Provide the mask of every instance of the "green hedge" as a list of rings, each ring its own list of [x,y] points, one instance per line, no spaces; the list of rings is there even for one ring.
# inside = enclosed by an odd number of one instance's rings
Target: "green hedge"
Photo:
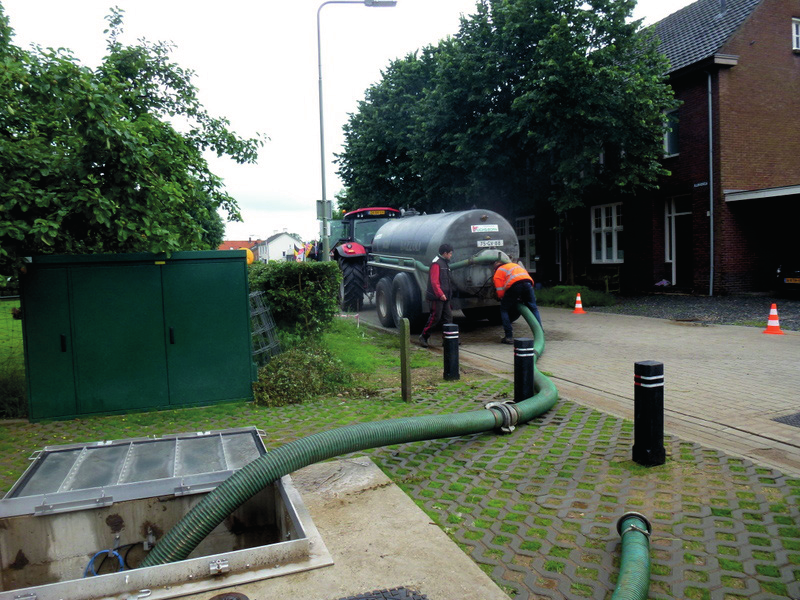
[[[582,308],[596,306],[610,306],[615,304],[616,300],[613,295],[595,290],[592,290],[584,286],[570,286],[561,285],[548,288],[543,288],[536,291],[536,299],[538,305],[571,308],[575,307],[577,294],[581,295]]]
[[[254,263],[250,266],[249,279],[251,291],[264,291],[265,297],[278,330],[279,338],[284,349],[301,340],[319,336],[327,327],[338,312],[338,297],[341,274],[336,262],[290,262],[272,261],[268,263]]]

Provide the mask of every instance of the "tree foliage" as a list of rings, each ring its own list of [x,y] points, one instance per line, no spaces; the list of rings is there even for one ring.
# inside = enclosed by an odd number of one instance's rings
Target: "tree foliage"
[[[204,153],[208,150],[242,163],[254,163],[263,137],[244,139],[231,132],[227,120],[210,116],[200,103],[192,81],[193,73],[170,61],[171,45],[140,40],[136,45],[123,45],[119,40],[122,30],[122,12],[116,8],[109,17],[107,55],[95,70],[81,65],[69,51],[35,47],[26,51],[12,44],[13,31],[0,3],[0,208],[0,272],[9,273],[22,257],[35,254],[153,251],[164,252],[217,247],[225,230],[217,209],[223,209],[231,220],[241,220],[236,202],[225,190],[221,179],[210,172]]]
[[[509,213],[533,212],[538,201],[549,201],[559,214],[584,204],[585,199],[638,191],[653,186],[664,171],[660,165],[665,111],[675,103],[665,79],[666,63],[649,31],[629,19],[636,0],[479,0],[475,14],[463,19],[457,35],[391,63],[380,81],[370,88],[345,127],[345,147],[338,159],[339,173],[346,187],[338,202],[346,210],[369,205],[411,206],[428,212],[483,206]]]

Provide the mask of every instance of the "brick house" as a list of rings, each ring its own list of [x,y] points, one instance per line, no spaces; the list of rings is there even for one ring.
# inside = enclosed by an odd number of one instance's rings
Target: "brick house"
[[[665,119],[673,127],[665,136],[664,167],[672,173],[661,180],[659,190],[631,200],[604,199],[586,210],[584,232],[573,241],[576,280],[580,283],[621,282],[623,291],[671,289],[710,295],[771,290],[777,264],[787,256],[800,257],[797,240],[800,223],[800,0],[699,0],[652,26],[670,63],[669,82],[682,104]],[[545,250],[556,247],[556,257],[539,266],[548,281],[564,281],[558,258],[561,240],[542,238],[536,245]],[[528,229],[524,218],[518,220],[518,233]],[[669,288],[655,287],[656,282],[670,282]]]

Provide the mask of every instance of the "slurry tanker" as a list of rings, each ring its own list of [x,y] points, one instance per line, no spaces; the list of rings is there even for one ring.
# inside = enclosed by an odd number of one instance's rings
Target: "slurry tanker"
[[[433,214],[422,214],[385,207],[361,208],[345,214],[342,220],[334,223],[340,230],[335,233],[337,241],[330,254],[338,263],[343,275],[340,293],[341,310],[358,312],[362,308],[364,296],[373,296],[380,322],[384,326],[398,326],[402,318],[408,318],[413,331],[422,327],[428,310],[428,303],[425,297],[430,263],[443,243],[452,244],[454,251],[450,266],[455,291],[452,303],[454,310],[460,309],[467,318],[473,320],[487,319],[500,323],[499,303],[494,294],[492,279],[492,264],[497,260],[507,261],[519,255],[519,243],[512,225],[502,216],[492,211],[479,209]]]

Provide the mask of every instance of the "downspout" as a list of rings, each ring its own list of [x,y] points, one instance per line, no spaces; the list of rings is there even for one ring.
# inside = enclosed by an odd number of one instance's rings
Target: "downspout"
[[[708,101],[708,133],[709,155],[709,210],[710,246],[709,250],[710,258],[709,295],[710,297],[714,295],[714,271],[715,255],[714,250],[715,246],[714,229],[714,168],[713,161],[714,157],[713,144],[713,131],[712,80],[711,72],[708,72],[708,87],[707,91]]]

